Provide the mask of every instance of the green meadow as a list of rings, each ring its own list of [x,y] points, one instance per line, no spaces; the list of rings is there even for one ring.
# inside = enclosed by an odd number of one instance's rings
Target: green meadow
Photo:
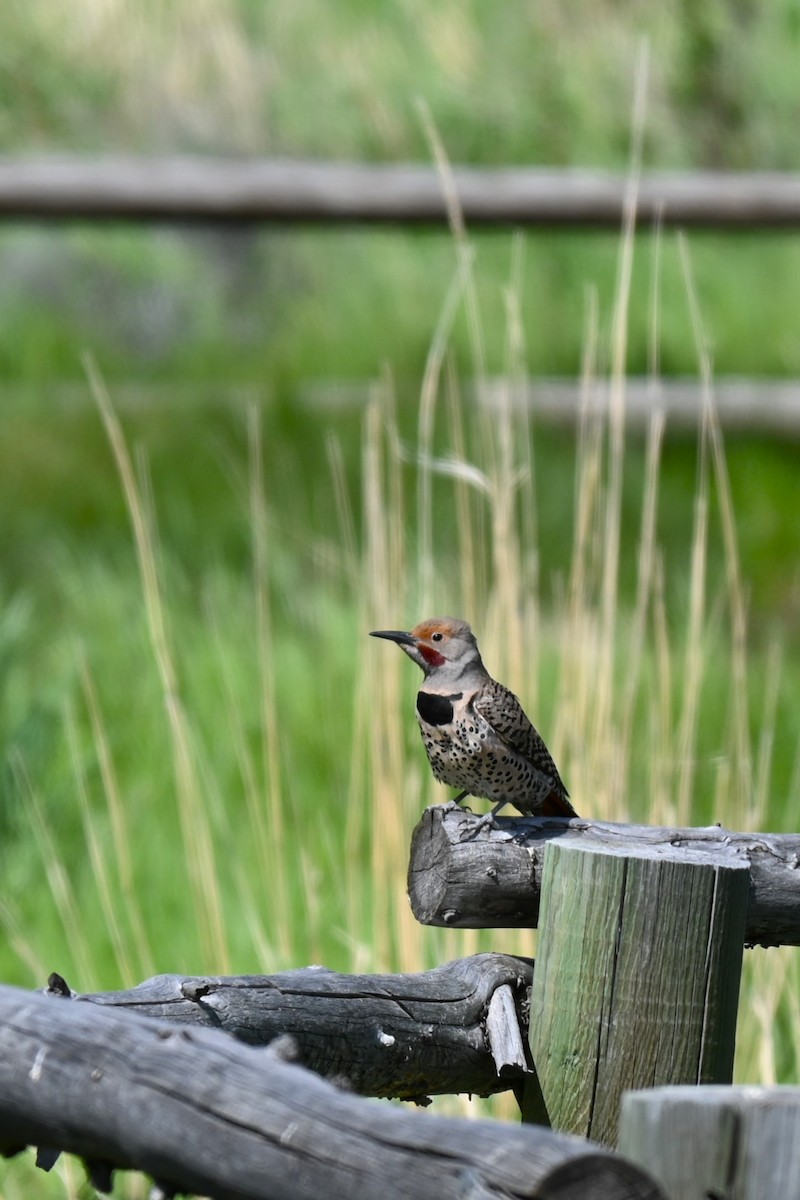
[[[411,830],[424,805],[448,798],[430,777],[413,715],[416,672],[400,653],[366,634],[448,611],[473,623],[490,670],[517,691],[551,748],[580,813],[605,819],[794,831],[800,819],[800,552],[798,443],[753,434],[726,436],[714,411],[714,380],[729,375],[800,376],[800,249],[795,235],[480,233],[459,244],[444,230],[203,230],[19,225],[0,228],[0,871],[0,979],[38,988],[56,970],[79,992],[126,987],[155,972],[257,973],[320,962],[342,971],[417,970],[481,948],[532,953],[535,934],[421,929],[409,913],[404,881]],[[664,5],[647,21],[633,4],[517,5],[395,3],[378,17],[357,4],[139,3],[83,4],[71,23],[55,4],[4,9],[0,151],[271,153],[394,160],[430,157],[417,99],[424,98],[452,161],[627,166],[634,78],[644,36],[650,39],[644,166],[797,167],[789,64],[800,37],[793,6]],[[798,970],[795,950],[750,950],[745,959],[736,1078],[753,1082],[798,1081]],[[626,375],[685,375],[697,381],[697,427],[630,429],[625,419]],[[569,375],[606,401],[605,416],[551,424],[515,402],[514,384],[526,375]],[[79,1195],[81,1168],[66,1161],[41,1178],[27,1156],[2,1170],[2,1197]],[[119,1194],[147,1194],[142,1181],[119,1182]],[[503,1099],[485,1108],[513,1120]],[[466,1099],[434,1106],[471,1112]]]

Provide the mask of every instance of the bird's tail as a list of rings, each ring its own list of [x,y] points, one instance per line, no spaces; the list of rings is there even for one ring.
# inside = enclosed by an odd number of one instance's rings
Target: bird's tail
[[[578,816],[568,798],[565,794],[554,789],[549,794],[539,811],[539,815],[543,816],[562,817],[573,818]]]

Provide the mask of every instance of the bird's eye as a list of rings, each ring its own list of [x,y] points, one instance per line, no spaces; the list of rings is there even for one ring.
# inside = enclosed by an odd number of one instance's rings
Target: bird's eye
[[[432,634],[431,640],[435,642],[439,642],[443,640],[444,635],[440,632],[436,632]]]

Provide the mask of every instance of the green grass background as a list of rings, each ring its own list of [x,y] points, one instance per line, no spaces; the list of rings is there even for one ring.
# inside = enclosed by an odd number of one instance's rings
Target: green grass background
[[[410,830],[424,803],[443,797],[428,781],[414,724],[412,668],[365,637],[375,625],[410,624],[440,608],[472,618],[493,668],[515,685],[558,755],[580,811],[613,818],[797,829],[800,587],[799,458],[796,442],[751,435],[726,438],[724,474],[711,465],[708,438],[668,428],[657,461],[657,501],[650,544],[641,524],[648,484],[646,436],[631,433],[615,458],[613,425],[597,434],[509,417],[515,458],[489,437],[468,392],[480,374],[579,375],[588,355],[597,381],[620,373],[613,332],[624,314],[626,371],[699,376],[699,336],[714,375],[800,376],[800,250],[796,234],[691,234],[687,250],[704,328],[693,319],[677,235],[636,235],[628,299],[621,303],[619,235],[487,232],[471,236],[476,327],[463,297],[449,329],[430,439],[425,372],[457,266],[457,249],[446,231],[193,229],[17,224],[0,228],[0,832],[0,979],[37,987],[56,969],[79,991],[129,985],[151,972],[262,972],[319,961],[343,970],[416,969],[479,947],[530,951],[530,938],[416,929],[406,909],[403,879]],[[418,101],[425,101],[452,162],[628,166],[634,76],[645,45],[649,62],[643,148],[644,167],[797,169],[799,9],[795,3],[664,3],[654,12],[632,3],[342,3],[217,1],[44,3],[0,10],[0,152],[258,153],[390,161],[430,158]],[[797,1082],[795,953],[752,951],[745,976],[738,1077]],[[109,391],[138,480],[134,505],[146,530],[137,548],[119,472],[87,374],[87,351]],[[492,496],[414,465],[422,450],[467,460],[497,486]],[[589,549],[576,551],[576,527],[595,464],[602,484],[591,506]],[[645,613],[641,672],[628,710],[628,677],[638,613]],[[3,1196],[31,1194],[26,1165],[3,1175]],[[64,1165],[48,1185],[57,1195],[78,1187],[76,1169]],[[726,541],[727,498],[735,511],[736,553]],[[337,406],[319,399],[331,383],[351,398]],[[527,475],[515,492],[504,469],[508,462]],[[746,619],[745,647],[735,645],[736,613]],[[619,559],[608,566],[612,531],[620,531]],[[142,582],[149,553],[157,582]],[[702,593],[695,637],[692,604]]]

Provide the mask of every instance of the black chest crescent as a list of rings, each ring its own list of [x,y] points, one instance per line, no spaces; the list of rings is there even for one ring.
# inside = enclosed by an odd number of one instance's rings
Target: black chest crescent
[[[420,691],[417,695],[416,707],[420,718],[428,724],[436,726],[450,723],[453,718],[453,701],[461,698],[461,693],[450,695],[437,694]]]

